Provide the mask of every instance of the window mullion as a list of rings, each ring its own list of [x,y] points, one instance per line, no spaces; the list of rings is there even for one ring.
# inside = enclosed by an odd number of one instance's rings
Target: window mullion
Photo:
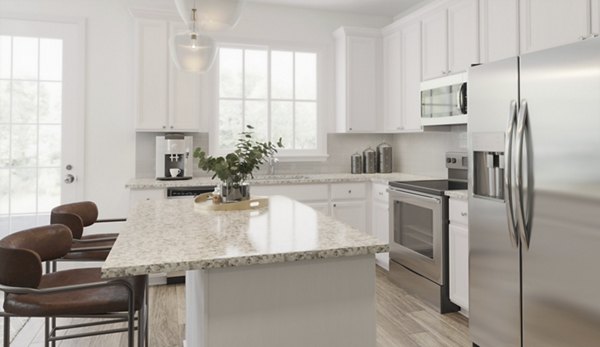
[[[245,72],[246,74],[245,67],[245,60],[246,50],[242,48],[242,96],[241,94],[242,102],[242,132],[245,131],[246,127],[246,122],[245,117],[246,119],[246,99],[245,101],[246,96],[245,79],[246,79]]]
[[[272,132],[272,117],[271,94],[271,50],[269,47],[267,50],[267,108],[267,135],[268,141],[273,141]]]
[[[292,52],[292,101],[293,99],[292,106],[292,117],[293,115],[292,122],[292,134],[293,138],[292,139],[292,148],[296,150],[296,96],[295,73],[296,67],[295,56],[295,52]]]

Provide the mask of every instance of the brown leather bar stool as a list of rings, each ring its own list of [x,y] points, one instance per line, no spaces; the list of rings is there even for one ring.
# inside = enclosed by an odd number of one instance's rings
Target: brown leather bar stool
[[[147,329],[148,325],[147,304],[147,276],[138,276],[119,279],[105,280],[100,277],[100,268],[86,268],[67,270],[43,274],[42,263],[63,257],[71,250],[72,238],[70,230],[65,225],[51,225],[26,230],[14,233],[0,240],[0,290],[5,293],[4,312],[0,311],[0,316],[4,317],[5,347],[9,346],[10,316],[45,317],[45,346],[54,345],[56,341],[90,336],[123,332],[128,332],[128,346],[133,347],[135,330],[138,329],[138,346],[147,346]],[[57,330],[74,329],[127,321],[127,327],[68,335],[57,335]],[[50,328],[49,319],[58,317],[77,318],[103,318],[93,322],[67,325]],[[137,328],[135,323],[137,317]]]
[[[106,234],[84,235],[84,228],[92,225],[96,223],[119,222],[125,221],[125,219],[108,219],[98,220],[98,209],[96,203],[89,201],[59,205],[51,210],[50,224],[62,224],[69,227],[73,236],[73,246],[71,250],[62,260],[85,261],[104,261],[117,238],[118,234],[114,233]]]

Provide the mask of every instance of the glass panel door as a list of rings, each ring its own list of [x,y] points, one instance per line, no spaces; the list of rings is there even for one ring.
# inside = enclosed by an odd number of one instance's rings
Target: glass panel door
[[[61,162],[62,83],[62,39],[0,35],[0,139],[0,210],[0,223],[2,230],[10,232],[48,223],[50,209],[61,202],[60,166]]]
[[[61,23],[0,19],[0,238],[15,231],[49,223],[49,211],[60,203],[81,199],[81,183],[67,185],[62,177],[70,173],[76,177],[75,172],[67,167],[82,168],[82,153],[83,95],[83,54],[79,55],[83,46],[80,41],[81,31],[78,23]]]
[[[405,202],[401,201],[395,201],[394,206],[394,214],[397,225],[394,229],[394,242],[414,251],[431,259],[434,259],[434,243],[433,210]]]

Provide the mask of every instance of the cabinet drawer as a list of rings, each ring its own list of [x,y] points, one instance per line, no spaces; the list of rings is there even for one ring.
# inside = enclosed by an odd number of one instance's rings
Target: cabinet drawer
[[[346,183],[344,184],[331,184],[331,200],[348,199],[366,199],[366,183]]]
[[[449,218],[451,223],[458,223],[462,224],[466,226],[468,225],[468,202],[464,200],[450,199],[449,208]]]
[[[372,186],[372,199],[387,203],[389,199],[389,195],[388,190],[389,185],[385,184],[373,183]]]
[[[329,201],[328,192],[328,188],[326,184],[312,184],[304,185],[300,184],[298,185],[256,185],[251,187],[251,194],[261,196],[280,195],[288,197],[302,202],[307,201]]]

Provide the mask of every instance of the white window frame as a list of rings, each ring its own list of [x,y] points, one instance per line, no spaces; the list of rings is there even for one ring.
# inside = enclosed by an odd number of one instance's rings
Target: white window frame
[[[285,141],[283,149],[279,149],[276,157],[282,161],[324,161],[328,159],[327,148],[327,125],[326,104],[324,101],[326,97],[324,78],[326,59],[325,49],[319,46],[298,44],[264,43],[243,43],[244,40],[228,41],[219,40],[219,48],[257,49],[267,51],[269,76],[268,81],[268,94],[265,100],[269,103],[268,107],[269,119],[271,110],[270,105],[271,101],[287,101],[287,99],[273,99],[270,95],[271,89],[270,87],[271,51],[284,51],[314,53],[317,55],[317,91],[316,95],[317,111],[317,145],[316,149],[285,149]],[[209,155],[220,156],[229,153],[233,149],[220,149],[218,144],[219,124],[220,85],[219,74],[219,58],[218,54],[210,73],[211,75],[209,86],[214,92],[211,98],[212,112],[209,141]],[[300,102],[313,100],[293,99],[288,100]]]

